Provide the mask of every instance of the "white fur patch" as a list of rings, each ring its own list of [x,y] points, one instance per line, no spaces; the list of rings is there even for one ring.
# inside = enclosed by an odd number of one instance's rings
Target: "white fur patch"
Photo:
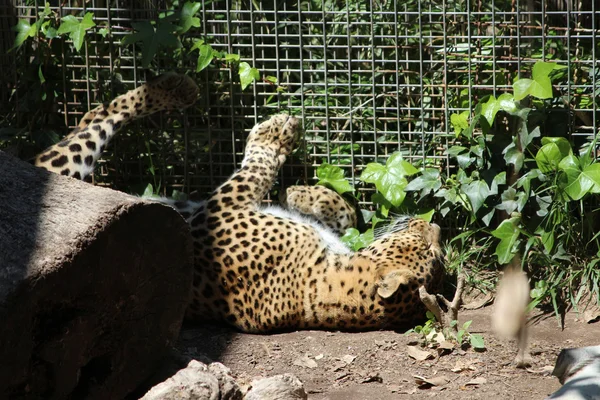
[[[314,228],[321,237],[323,243],[331,252],[339,254],[351,254],[354,252],[347,247],[333,231],[319,222],[309,216],[298,213],[298,212],[285,209],[279,206],[264,206],[259,209],[260,212],[301,223],[309,225]]]
[[[324,245],[331,251],[338,254],[352,254],[353,252],[340,240],[339,236],[330,229],[309,216],[301,214],[295,211],[288,210],[278,206],[271,205],[260,207],[258,211],[285,219],[309,225],[314,228],[321,237]],[[143,199],[161,203],[171,206],[177,211],[181,213],[188,212],[192,215],[201,205],[205,204],[205,201],[178,201],[164,197],[154,196],[142,196]]]

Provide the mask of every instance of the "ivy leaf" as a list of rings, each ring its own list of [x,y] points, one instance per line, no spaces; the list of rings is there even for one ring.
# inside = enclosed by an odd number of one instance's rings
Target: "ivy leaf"
[[[142,42],[143,46],[142,51],[142,67],[147,68],[154,57],[158,50],[159,46],[172,47],[180,47],[181,43],[174,33],[177,29],[177,26],[165,21],[159,21],[156,28],[148,21],[131,23],[136,32],[127,36],[123,40],[123,44],[127,45],[138,42]]]
[[[432,191],[437,191],[442,185],[440,177],[440,173],[438,169],[432,168],[428,168],[423,171],[422,175],[418,177],[413,180],[405,187],[404,191],[413,191],[422,190],[420,195],[423,197],[430,193]]]
[[[239,65],[239,69],[240,81],[243,91],[252,83],[260,78],[260,74],[258,69],[252,67],[246,62],[241,62]]]
[[[199,52],[197,63],[196,73],[205,69],[211,62],[214,59],[215,53],[213,49],[210,45],[206,44],[201,40],[197,40],[194,44],[190,50],[190,52],[197,49]]]
[[[568,67],[563,65],[552,62],[545,62],[539,61],[534,64],[532,71],[532,78],[537,81],[545,78],[549,78],[550,73],[554,70],[559,69],[564,69]]]
[[[415,174],[419,171],[408,162],[403,160],[400,152],[396,152],[388,159],[385,166],[378,163],[369,163],[361,175],[360,180],[366,182],[375,184],[377,189],[393,206],[397,207],[401,205],[406,195],[404,190],[408,183],[406,176],[410,176]]]
[[[503,171],[494,176],[494,177],[491,183],[489,194],[494,195],[498,194],[498,186],[506,184],[506,173],[507,172]]]
[[[473,213],[476,213],[482,206],[489,195],[489,188],[486,182],[482,180],[477,180],[468,184],[462,185],[461,189],[469,199],[472,207]]]
[[[539,126],[536,126],[533,130],[529,131],[527,126],[526,119],[525,119],[522,125],[523,125],[519,132],[519,138],[521,145],[521,149],[526,149],[533,140],[535,138],[541,136],[541,131]]]
[[[537,204],[539,208],[537,212],[535,213],[540,217],[544,217],[548,214],[550,205],[552,204],[552,200],[553,200],[551,196],[536,196],[535,199]]]
[[[68,33],[70,38],[73,42],[75,49],[79,52],[82,46],[85,37],[86,31],[97,25],[93,20],[93,12],[87,12],[81,21],[73,15],[67,15],[61,19],[61,24],[56,32],[60,35]]]
[[[224,57],[224,61],[228,63],[236,63],[240,61],[240,57],[238,54],[226,53]]]
[[[564,189],[568,196],[574,200],[579,200],[589,193],[600,193],[600,164],[594,163],[587,166],[581,170],[575,156],[571,155],[561,161],[560,167],[566,174],[568,178],[568,184]]]
[[[538,168],[544,173],[551,172],[557,170],[558,166],[562,159],[572,153],[571,147],[569,143],[565,138],[559,137],[543,137],[542,142],[543,146],[538,151],[535,158]]]
[[[454,129],[457,138],[460,135],[463,130],[467,129],[469,125],[468,120],[469,115],[469,111],[465,111],[459,114],[452,114],[450,117],[450,121]]]
[[[417,212],[416,215],[416,217],[424,220],[427,222],[431,222],[431,220],[433,216],[435,213],[435,209],[425,209],[427,210],[422,210]]]
[[[346,232],[341,238],[341,241],[355,251],[359,250],[370,245],[374,240],[374,236],[373,229],[368,229],[365,233],[361,234],[357,229],[353,228],[349,228]]]
[[[380,193],[374,193],[371,197],[371,201],[376,205],[380,205],[379,210],[382,216],[386,218],[387,218],[389,214],[389,210],[392,208],[392,204]],[[374,220],[373,225],[374,227],[376,224]],[[376,217],[372,218],[375,220]]]
[[[540,169],[532,169],[517,180],[517,188],[523,187],[526,193],[530,193],[531,184],[532,179],[539,179],[544,182],[545,178],[545,175],[541,173]]]
[[[527,198],[526,193],[521,191],[517,192],[513,187],[509,187],[502,193],[501,197],[502,203],[496,206],[497,209],[506,211],[507,214],[511,214],[512,212],[516,210],[520,212],[525,205]]]
[[[519,151],[515,143],[512,143],[503,150],[504,158],[507,164],[512,164],[515,169],[515,173],[518,173],[521,169],[523,165],[524,161],[524,156],[523,152]]]
[[[539,233],[542,244],[543,245],[546,252],[548,253],[553,249],[555,240],[553,231],[547,231],[540,227],[536,232],[537,235]]]
[[[200,22],[199,18],[194,16],[199,10],[201,6],[201,3],[188,1],[184,5],[181,12],[178,33],[182,34],[188,31],[192,27],[200,27]]]
[[[509,93],[504,93],[498,97],[497,101],[500,108],[500,109],[509,113],[513,113],[517,111],[518,107],[514,100],[515,100],[513,95]]]
[[[497,229],[491,232],[492,235],[500,240],[500,241],[496,248],[495,253],[497,256],[500,264],[505,264],[511,261],[514,255],[513,248],[518,238],[520,233],[517,225],[519,221],[519,217],[513,217],[502,222]]]
[[[558,64],[538,61],[534,65],[532,69],[532,79],[520,79],[513,84],[514,94],[514,99],[517,101],[522,99],[529,95],[539,99],[553,98],[551,81],[549,77],[550,72],[556,69],[562,69],[566,67]]]
[[[18,48],[24,43],[27,38],[31,37],[35,37],[38,31],[38,27],[37,24],[31,25],[28,21],[24,19],[20,19],[16,25],[11,29],[17,33],[13,47],[14,48]]]
[[[329,186],[334,189],[337,193],[342,194],[348,192],[353,192],[354,190],[351,184],[345,179],[344,175],[344,171],[339,167],[328,164],[323,164],[318,167],[316,174],[319,179],[317,183],[319,185]]]
[[[493,124],[495,117],[497,113],[501,108],[500,104],[493,95],[490,95],[487,102],[482,103],[481,113],[488,122],[490,126]]]

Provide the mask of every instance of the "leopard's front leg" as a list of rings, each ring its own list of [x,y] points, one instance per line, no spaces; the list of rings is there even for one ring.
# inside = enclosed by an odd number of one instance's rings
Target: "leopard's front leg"
[[[299,122],[296,118],[283,114],[272,116],[269,120],[256,125],[249,135],[241,168],[215,191],[207,203],[208,212],[225,208],[244,209],[257,209],[274,182],[280,168],[291,151],[298,131]]]

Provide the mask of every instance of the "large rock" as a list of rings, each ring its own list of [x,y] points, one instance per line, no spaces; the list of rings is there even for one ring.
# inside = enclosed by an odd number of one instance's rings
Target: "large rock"
[[[557,377],[563,386],[557,391],[547,399],[573,400],[600,400],[600,346],[591,346],[589,347],[562,349],[558,357],[552,374]]]
[[[140,400],[241,400],[243,395],[238,385],[232,377],[228,368],[219,363],[211,363],[210,366],[196,360],[191,360],[186,367],[181,369],[176,373],[165,381],[158,384],[148,391]]]
[[[89,399],[119,399],[132,390],[151,373],[166,350],[177,338],[191,289],[192,269],[192,249],[187,224],[173,209],[159,204],[149,203],[124,194],[46,172],[0,152],[0,288],[0,398]]]

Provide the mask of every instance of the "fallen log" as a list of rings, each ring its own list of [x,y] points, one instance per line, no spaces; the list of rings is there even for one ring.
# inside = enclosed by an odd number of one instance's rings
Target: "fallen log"
[[[122,398],[151,373],[166,350],[177,338],[191,289],[192,269],[192,248],[187,224],[172,208],[159,204],[146,202],[131,196],[46,172],[0,152],[0,287],[0,398],[32,398],[57,399],[61,398],[113,399]]]

